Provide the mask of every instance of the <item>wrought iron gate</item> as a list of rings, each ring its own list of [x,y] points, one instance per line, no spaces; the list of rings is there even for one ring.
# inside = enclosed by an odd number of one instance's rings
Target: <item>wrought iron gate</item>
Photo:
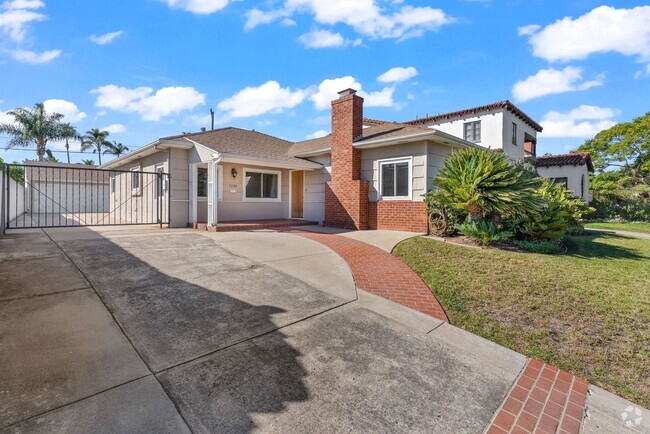
[[[110,170],[80,167],[74,164],[68,167],[63,165],[55,166],[36,163],[32,164],[3,164],[0,174],[0,186],[2,190],[2,227],[7,229],[123,225],[170,224],[170,194],[171,180],[169,174],[157,168],[155,172],[135,170]]]

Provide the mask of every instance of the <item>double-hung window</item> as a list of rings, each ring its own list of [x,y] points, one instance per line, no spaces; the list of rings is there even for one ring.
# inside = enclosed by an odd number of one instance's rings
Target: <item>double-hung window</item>
[[[280,172],[255,169],[244,169],[244,176],[245,183],[244,194],[244,199],[255,200],[261,200],[280,201]]]
[[[481,121],[470,122],[464,123],[464,140],[476,143],[481,141]]]
[[[518,131],[517,125],[518,124],[514,123],[512,125],[512,143],[513,145],[517,145],[517,129]]]
[[[395,159],[379,161],[379,185],[380,197],[383,199],[398,199],[411,200],[411,181],[412,159],[407,157],[406,159]]]

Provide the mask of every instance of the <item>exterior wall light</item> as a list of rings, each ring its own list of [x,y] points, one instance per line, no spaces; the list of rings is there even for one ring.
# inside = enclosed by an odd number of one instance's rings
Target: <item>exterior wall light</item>
[[[236,178],[238,173],[236,169],[237,168],[232,168],[231,170],[231,174],[233,178]]]

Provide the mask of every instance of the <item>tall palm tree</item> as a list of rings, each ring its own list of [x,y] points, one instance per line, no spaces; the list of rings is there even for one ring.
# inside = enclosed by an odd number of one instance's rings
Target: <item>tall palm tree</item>
[[[107,145],[107,149],[104,152],[104,154],[110,154],[115,156],[116,157],[120,157],[120,156],[129,152],[129,148],[122,144],[115,141],[113,141],[113,142]]]
[[[99,164],[101,167],[102,161],[101,163],[102,148],[109,148],[112,144],[105,139],[111,134],[107,131],[101,131],[95,128],[86,132],[86,133],[81,139],[81,151],[84,151],[92,149],[93,153],[97,153],[99,157]]]
[[[67,160],[68,164],[70,163],[69,146],[69,140],[80,140],[81,138],[75,127],[68,123],[63,123],[61,126],[61,136],[65,141],[65,145],[67,156]]]
[[[17,108],[7,113],[14,118],[14,122],[10,124],[0,124],[0,133],[10,134],[11,138],[7,145],[7,149],[17,146],[27,147],[32,144],[36,145],[39,161],[43,161],[48,141],[53,140],[61,140],[61,126],[64,115],[57,113],[48,113],[45,109],[43,103],[36,103],[33,109],[23,108]]]

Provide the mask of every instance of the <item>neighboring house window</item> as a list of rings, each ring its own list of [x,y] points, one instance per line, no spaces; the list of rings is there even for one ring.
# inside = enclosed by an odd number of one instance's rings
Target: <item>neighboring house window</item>
[[[140,167],[136,167],[131,169],[131,180],[132,194],[139,194],[141,190],[141,176]]]
[[[207,197],[208,172],[206,168],[197,168],[197,196],[201,198]]]
[[[517,145],[517,125],[518,124],[514,123],[512,125],[512,143],[513,145]]]
[[[380,194],[382,199],[410,199],[411,195],[411,174],[412,158],[391,160],[379,161],[379,186]]]
[[[474,122],[469,122],[464,124],[464,140],[472,142],[481,142],[481,121],[476,121]]]
[[[581,197],[583,197],[584,199],[585,194],[584,190],[585,186],[585,177],[584,172],[581,176]]]
[[[564,186],[566,188],[568,188],[568,178],[566,177],[559,177],[555,178],[550,178],[550,181],[555,184],[560,184]]]
[[[116,189],[116,179],[114,175],[112,178],[111,176],[111,193],[115,193]]]
[[[280,172],[256,170],[249,170],[245,169],[244,172],[245,186],[244,193],[246,199],[260,199],[279,200],[280,196],[280,189],[279,185],[280,181]]]

